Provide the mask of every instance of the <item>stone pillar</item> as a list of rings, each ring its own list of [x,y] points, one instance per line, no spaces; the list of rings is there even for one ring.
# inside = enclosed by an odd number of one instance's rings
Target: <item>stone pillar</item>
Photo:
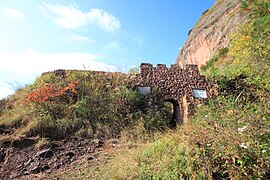
[[[182,108],[181,109],[183,121],[183,123],[186,123],[188,120],[189,111],[189,107],[188,102],[186,97],[185,95],[182,99],[181,106]]]
[[[181,108],[179,103],[178,103],[174,105],[174,115],[176,123],[177,125],[178,123],[178,125],[183,123],[183,119],[181,111]]]

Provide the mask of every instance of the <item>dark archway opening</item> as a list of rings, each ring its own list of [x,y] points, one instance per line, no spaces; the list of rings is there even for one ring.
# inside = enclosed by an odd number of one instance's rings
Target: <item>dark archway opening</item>
[[[182,121],[180,109],[179,103],[176,100],[172,99],[168,99],[164,100],[164,105],[168,112],[170,117],[169,118],[168,123],[167,121],[168,127],[173,129],[176,128],[177,124],[180,124]]]

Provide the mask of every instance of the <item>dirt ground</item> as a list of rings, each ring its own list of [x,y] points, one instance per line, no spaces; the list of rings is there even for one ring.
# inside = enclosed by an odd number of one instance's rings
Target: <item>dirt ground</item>
[[[95,159],[97,152],[102,150],[104,143],[101,139],[85,139],[77,137],[72,137],[67,139],[58,141],[53,141],[45,145],[39,149],[35,147],[36,140],[24,138],[19,141],[15,141],[11,142],[9,141],[3,142],[0,148],[0,179],[32,179],[40,177],[40,174],[46,175],[48,173],[66,168],[74,165],[81,160],[84,159],[91,161]]]

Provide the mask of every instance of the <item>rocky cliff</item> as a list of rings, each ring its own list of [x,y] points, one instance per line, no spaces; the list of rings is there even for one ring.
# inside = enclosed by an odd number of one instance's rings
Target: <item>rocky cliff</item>
[[[206,63],[209,59],[213,57],[215,51],[227,46],[230,42],[229,35],[236,30],[236,28],[246,20],[246,16],[241,12],[241,0],[217,0],[214,5],[211,9],[205,11],[201,17],[192,30],[190,30],[189,35],[177,58],[177,64],[183,67],[187,64],[194,64],[201,65]]]

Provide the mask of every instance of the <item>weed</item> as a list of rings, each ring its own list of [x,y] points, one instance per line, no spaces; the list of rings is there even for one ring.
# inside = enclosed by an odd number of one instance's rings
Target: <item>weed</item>
[[[59,76],[54,73],[47,73],[40,77],[31,85],[14,94],[10,99],[1,101],[4,107],[0,110],[4,113],[0,118],[0,123],[8,127],[14,127],[18,123],[22,130],[17,129],[17,134],[36,136],[52,139],[60,139],[74,134],[86,137],[110,138],[119,136],[124,129],[132,127],[140,121],[144,124],[144,128],[149,132],[166,129],[166,124],[164,119],[168,117],[167,113],[165,109],[159,110],[154,101],[152,104],[157,107],[153,110],[150,104],[145,101],[131,86],[126,74],[118,73],[109,73],[85,71],[66,71],[64,76]],[[14,98],[13,105],[17,104],[17,106],[8,108],[6,106],[11,99]],[[21,93],[20,97],[16,97],[17,93]]]
[[[39,138],[38,142],[35,144],[35,148],[39,150],[43,149],[50,144],[50,141],[48,139],[44,138]]]

